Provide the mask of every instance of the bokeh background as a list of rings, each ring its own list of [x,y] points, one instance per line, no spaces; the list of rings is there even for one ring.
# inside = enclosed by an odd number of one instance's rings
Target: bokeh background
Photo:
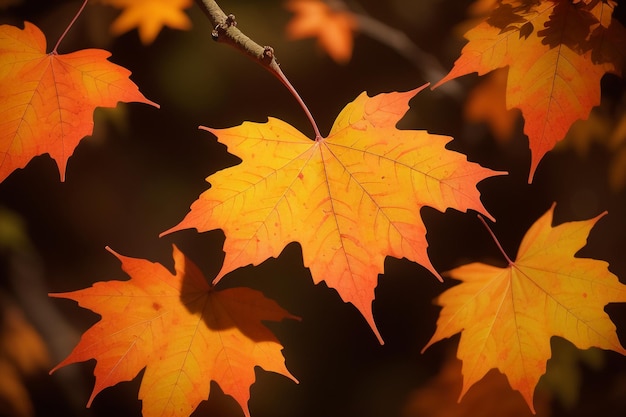
[[[93,361],[72,365],[50,376],[47,371],[71,352],[81,333],[98,320],[98,316],[67,300],[49,299],[46,293],[76,290],[104,280],[126,280],[117,259],[105,250],[106,245],[126,256],[149,259],[172,268],[172,244],[176,244],[211,279],[221,267],[223,232],[181,231],[159,239],[158,234],[178,223],[199,194],[207,188],[206,176],[239,162],[210,133],[198,129],[199,125],[222,128],[276,116],[312,136],[307,119],[285,88],[261,67],[234,50],[211,41],[211,24],[195,4],[187,11],[194,25],[187,31],[164,29],[151,45],[142,45],[136,31],[113,37],[108,28],[120,11],[93,1],[61,44],[60,53],[95,47],[112,51],[110,60],[133,71],[131,78],[148,98],[162,105],[160,110],[141,104],[121,104],[115,109],[96,109],[94,134],[82,141],[68,162],[66,182],[60,183],[57,166],[47,155],[38,157],[0,183],[1,306],[0,415],[15,416],[16,399],[37,416],[141,416],[141,404],[136,398],[141,377],[104,390],[87,410],[85,406],[93,385]],[[257,381],[251,388],[250,410],[253,417],[379,417],[531,415],[518,394],[509,392],[495,372],[460,405],[456,404],[460,386],[458,365],[452,362],[459,335],[419,353],[434,332],[438,309],[431,301],[454,282],[439,283],[428,271],[410,261],[388,258],[376,292],[374,314],[385,343],[382,347],[354,307],[343,303],[333,289],[313,284],[308,270],[302,266],[299,244],[289,244],[279,258],[235,271],[222,280],[219,286],[245,286],[258,289],[303,320],[268,324],[283,344],[287,367],[300,383],[257,368]],[[578,255],[608,261],[611,271],[626,283],[626,188],[620,182],[620,155],[624,151],[626,130],[617,131],[626,114],[625,81],[613,75],[602,80],[603,101],[588,122],[576,124],[570,136],[542,160],[532,184],[527,184],[530,154],[519,117],[508,140],[497,139],[488,124],[468,121],[464,114],[467,96],[483,80],[472,74],[456,81],[453,88],[421,91],[399,128],[420,129],[454,137],[448,148],[465,153],[471,161],[511,174],[486,180],[479,185],[484,205],[498,221],[491,226],[511,258],[527,228],[556,201],[555,223],[587,219],[608,211],[591,233],[588,245]],[[384,43],[357,33],[351,60],[341,66],[328,57],[313,39],[289,40],[284,31],[292,15],[279,0],[221,1],[222,9],[236,15],[239,28],[262,45],[273,45],[282,68],[311,110],[323,134],[327,133],[339,111],[363,91],[373,94],[414,89],[450,68],[461,50],[470,1],[429,0],[353,1],[348,6],[401,32],[442,68],[409,60]],[[626,417],[626,359],[615,352],[577,351],[567,342],[554,338],[554,356],[537,391],[539,415]],[[430,258],[440,273],[473,260],[504,266],[505,261],[475,214],[424,208]],[[77,1],[14,0],[0,5],[0,23],[22,26],[25,19],[38,25],[52,46],[83,2]],[[243,416],[239,406],[212,382],[210,397],[195,411],[195,416]],[[626,344],[626,305],[613,304],[606,308],[617,326],[621,341]],[[624,23],[624,6],[619,5],[615,15]]]

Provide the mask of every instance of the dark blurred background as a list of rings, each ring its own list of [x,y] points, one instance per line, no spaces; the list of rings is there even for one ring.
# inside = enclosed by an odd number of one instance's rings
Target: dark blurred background
[[[94,135],[83,139],[68,162],[66,181],[61,184],[56,163],[44,154],[0,183],[1,299],[5,334],[19,321],[24,337],[16,339],[18,352],[32,352],[31,362],[42,366],[0,369],[0,390],[19,397],[15,381],[22,381],[35,416],[140,416],[142,404],[136,399],[141,377],[102,391],[89,409],[84,408],[92,388],[94,361],[72,365],[50,376],[46,372],[69,354],[81,334],[99,318],[68,300],[48,299],[46,293],[82,289],[98,281],[126,279],[118,260],[104,249],[106,245],[123,255],[159,262],[172,269],[172,244],[176,244],[211,279],[221,267],[223,232],[181,231],[159,239],[158,234],[178,223],[200,193],[209,187],[204,178],[239,161],[198,125],[226,128],[247,121],[265,122],[269,115],[286,121],[312,136],[307,119],[287,90],[265,70],[234,50],[211,41],[211,24],[195,4],[187,11],[194,25],[188,32],[165,28],[151,45],[142,45],[135,30],[118,37],[111,36],[108,27],[119,11],[95,2],[88,6],[59,49],[60,54],[93,47],[111,50],[111,61],[132,70],[131,78],[148,98],[160,104],[162,109],[134,103],[96,110]],[[455,381],[443,396],[438,414],[419,404],[420,393],[432,386],[458,342],[458,335],[419,354],[433,333],[439,309],[431,301],[454,282],[440,283],[422,267],[406,260],[388,258],[376,292],[374,316],[386,344],[381,346],[354,306],[343,303],[333,289],[313,284],[308,270],[303,267],[299,245],[291,243],[277,259],[235,271],[218,285],[257,288],[303,320],[268,324],[283,344],[287,367],[301,384],[257,368],[257,382],[251,387],[251,416],[404,417],[435,415],[484,415],[478,409],[465,414],[454,408],[461,382]],[[532,223],[556,202],[555,223],[587,219],[609,210],[590,234],[589,243],[578,255],[608,261],[611,271],[626,283],[626,189],[610,183],[616,156],[623,148],[608,145],[600,132],[615,131],[624,113],[624,81],[614,75],[603,78],[603,103],[590,120],[605,129],[589,129],[584,147],[565,141],[541,161],[533,183],[527,184],[530,154],[521,119],[509,141],[496,141],[485,123],[467,123],[463,115],[464,98],[482,79],[472,74],[456,81],[456,90],[423,90],[414,100],[400,128],[417,129],[455,137],[448,147],[487,167],[511,173],[481,182],[483,204],[498,221],[491,226],[510,257],[514,257],[521,238]],[[384,44],[362,34],[356,36],[352,60],[340,66],[317,47],[314,39],[289,41],[284,32],[292,15],[279,0],[222,1],[223,10],[236,15],[238,27],[260,44],[273,46],[282,68],[312,112],[323,134],[327,134],[338,112],[359,94],[410,90],[433,80],[424,75],[430,64],[419,67]],[[553,339],[555,351],[573,359],[564,367],[551,360],[536,395],[547,398],[540,415],[626,417],[626,359],[615,352],[577,352],[568,342]],[[470,1],[421,0],[359,1],[350,6],[407,35],[423,52],[432,56],[445,71],[451,68],[464,43],[459,25],[465,22]],[[475,214],[423,208],[430,258],[440,273],[473,260],[504,266],[505,262]],[[24,0],[3,6],[0,22],[22,27],[24,19],[35,24],[47,35],[49,51],[83,2]],[[212,382],[210,398],[198,407],[195,416],[243,416],[241,409]],[[607,306],[622,342],[626,344],[626,304]],[[0,398],[0,414],[15,404]],[[485,395],[485,401],[500,402],[502,397]],[[623,23],[623,7],[615,11]],[[2,353],[9,360],[16,354]]]

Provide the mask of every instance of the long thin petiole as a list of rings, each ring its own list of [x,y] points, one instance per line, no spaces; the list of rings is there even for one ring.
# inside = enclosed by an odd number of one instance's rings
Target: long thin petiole
[[[504,250],[501,245],[494,233],[487,223],[485,219],[479,214],[478,213],[478,217],[488,231],[494,241],[508,263],[509,265],[513,265],[514,263],[509,257]]]
[[[311,113],[306,105],[300,96],[297,91],[292,85],[282,71],[278,65],[274,68],[270,69],[270,70],[283,84],[297,101],[309,120],[310,124],[311,124],[315,134],[315,140],[318,141],[322,139],[322,136],[316,123]]]
[[[262,46],[251,39],[237,28],[237,23],[233,14],[227,15],[214,0],[196,0],[197,3],[205,13],[214,27],[212,34],[213,40],[230,45],[254,60],[260,64],[281,81],[296,100],[306,115],[314,131],[316,142],[322,139],[319,129],[310,111],[296,90],[282,71],[274,55],[273,49],[268,46]]]
[[[61,42],[67,34],[82,12],[87,4],[88,0],[84,0],[83,4],[82,5],[74,17],[60,37],[54,47],[51,53],[52,54],[57,55],[58,53],[58,48]]]

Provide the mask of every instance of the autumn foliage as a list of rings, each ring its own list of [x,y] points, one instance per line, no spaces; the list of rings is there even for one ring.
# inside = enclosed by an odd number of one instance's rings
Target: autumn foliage
[[[488,18],[465,34],[468,42],[449,74],[437,83],[435,87],[457,77],[475,72],[482,75],[499,68],[508,67],[506,90],[506,108],[520,108],[525,121],[524,133],[528,136],[531,152],[530,181],[542,157],[561,140],[575,121],[588,118],[591,109],[600,104],[600,80],[606,72],[621,75],[625,59],[626,29],[611,17],[616,2],[594,0],[582,2],[560,1],[504,1],[499,3]]]
[[[139,393],[144,416],[190,415],[200,402],[208,397],[210,380],[215,380],[226,394],[234,396],[248,416],[247,406],[250,385],[254,382],[254,367],[258,366],[294,379],[284,366],[280,345],[273,334],[260,321],[265,320],[279,321],[286,318],[295,318],[259,292],[246,288],[233,288],[219,291],[212,289],[196,266],[174,246],[175,276],[161,265],[144,260],[124,257],[114,253],[122,262],[122,269],[132,277],[129,281],[98,282],[91,288],[70,293],[51,294],[55,297],[69,298],[102,315],[103,319],[84,334],[80,342],[69,356],[54,369],[91,358],[98,359],[95,370],[96,382],[89,403],[104,388],[133,378],[146,367]]]
[[[137,48],[153,48],[169,30],[196,30],[204,38],[236,47],[278,78],[299,104],[314,134],[303,134],[297,119],[288,122],[264,113],[265,121],[251,121],[226,92],[220,105],[241,122],[198,127],[203,142],[221,143],[222,160],[239,161],[206,173],[206,182],[195,201],[173,194],[165,199],[181,203],[160,222],[153,239],[173,246],[173,257],[156,262],[109,252],[120,261],[125,280],[93,281],[83,289],[51,291],[50,298],[72,300],[99,317],[51,372],[93,359],[94,384],[87,408],[105,388],[140,378],[138,395],[143,417],[192,415],[217,387],[232,398],[245,416],[255,415],[250,399],[261,368],[304,390],[311,383],[292,368],[285,352],[298,357],[273,325],[306,323],[308,316],[290,312],[252,285],[264,285],[257,272],[273,258],[271,275],[287,287],[297,280],[294,271],[281,266],[286,248],[295,243],[302,256],[296,260],[315,285],[322,283],[358,314],[378,349],[387,349],[386,321],[379,321],[379,290],[392,262],[409,262],[416,287],[426,289],[439,284],[430,312],[436,321],[420,320],[420,347],[409,343],[409,350],[431,356],[450,337],[457,357],[443,360],[440,372],[406,399],[403,415],[549,415],[559,388],[539,388],[556,357],[555,338],[566,340],[579,350],[597,348],[614,353],[624,369],[623,320],[613,321],[613,303],[626,303],[626,286],[617,266],[626,237],[619,195],[601,198],[597,190],[571,185],[576,201],[593,200],[581,209],[557,191],[540,183],[566,183],[550,156],[582,130],[607,111],[609,122],[594,131],[610,138],[610,152],[626,144],[626,96],[622,90],[607,97],[602,84],[610,77],[621,82],[626,58],[626,30],[616,15],[617,3],[611,0],[495,0],[474,2],[452,65],[436,80],[411,79],[411,87],[367,94],[378,87],[364,84],[351,102],[334,102],[333,125],[324,136],[304,101],[282,71],[289,65],[277,62],[278,51],[249,39],[234,15],[226,15],[213,0],[93,0],[97,7],[117,9],[107,28],[110,37],[138,38]],[[50,50],[43,31],[31,21],[0,26],[0,182],[9,183],[28,170],[31,160],[47,153],[56,163],[64,183],[68,161],[81,141],[94,133],[94,111],[134,102],[154,112],[164,112],[140,91],[129,68],[116,64],[107,49],[85,48],[62,54],[58,49],[88,1]],[[394,27],[343,1],[290,0],[277,7],[289,17],[278,33],[291,44],[305,45],[311,38],[344,71],[355,71],[359,36],[372,35],[403,57],[420,49]],[[438,94],[450,94],[450,118],[466,128],[486,121],[492,131],[479,143],[497,157],[486,157],[451,132],[433,130],[422,115]],[[180,248],[197,234],[221,236],[223,253],[205,253],[207,259],[219,259],[215,272],[205,273]],[[522,173],[503,156],[512,142],[527,140],[529,155],[515,156],[525,164]],[[607,233],[606,251],[585,252],[604,223],[621,226]],[[456,239],[451,225],[483,224],[466,239]],[[425,74],[437,74],[429,54],[419,51],[420,69]],[[31,414],[27,394],[11,404],[24,416]],[[0,385],[0,399],[8,388],[23,391],[18,377]],[[331,103],[333,89],[327,88],[322,101]],[[193,16],[210,23],[197,29]],[[517,256],[509,257],[505,248],[517,248]],[[434,411],[433,398],[446,402]],[[464,409],[454,405],[470,397]],[[465,130],[450,128],[461,137]]]
[[[419,207],[428,206],[443,211],[449,208],[465,211],[472,209],[487,215],[475,184],[496,173],[467,161],[463,155],[445,149],[448,138],[417,131],[398,130],[394,128],[408,108],[408,101],[418,90],[404,93],[389,93],[370,98],[364,93],[342,110],[327,137],[313,141],[280,120],[274,119],[263,125],[248,123],[229,129],[208,129],[233,153],[243,159],[244,163],[216,174],[206,180],[213,184],[223,184],[202,194],[183,221],[170,231],[193,227],[202,232],[222,227],[226,234],[224,264],[215,282],[231,271],[248,264],[259,264],[270,257],[277,257],[288,242],[297,241],[302,245],[304,265],[311,269],[312,278],[317,283],[323,281],[337,290],[342,299],[356,306],[382,342],[375,325],[371,306],[378,276],[384,269],[385,256],[403,257],[419,263],[438,276],[428,257],[425,226],[419,215]]]
[[[93,132],[93,113],[96,107],[114,107],[119,101],[128,102],[135,101],[158,106],[144,97],[133,82],[128,79],[129,71],[108,61],[109,52],[95,49],[79,51],[61,56],[54,50],[47,54],[45,37],[37,27],[27,22],[23,30],[7,25],[0,27],[0,53],[3,59],[0,63],[0,111],[3,117],[0,127],[0,145],[3,156],[0,165],[0,179],[4,179],[16,169],[25,167],[32,157],[47,153],[58,162],[62,182],[64,180],[67,161],[82,138]]]
[[[591,220],[567,223],[552,228],[554,206],[529,229],[521,243],[516,260],[509,260],[509,266],[505,268],[479,263],[468,264],[449,271],[447,275],[463,283],[441,294],[437,302],[443,307],[438,321],[437,330],[427,346],[462,331],[457,357],[462,360],[464,380],[461,396],[491,369],[496,368],[506,375],[512,387],[520,392],[532,409],[534,391],[540,377],[545,373],[547,361],[550,357],[550,337],[559,336],[572,342],[580,349],[598,347],[626,354],[615,333],[615,327],[603,309],[610,302],[626,302],[626,288],[608,269],[607,262],[573,257],[584,245],[591,229],[601,216]]]

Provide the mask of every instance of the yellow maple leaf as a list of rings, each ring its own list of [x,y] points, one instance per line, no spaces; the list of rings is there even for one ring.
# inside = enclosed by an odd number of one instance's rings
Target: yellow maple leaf
[[[259,292],[248,288],[232,288],[218,291],[211,287],[197,267],[174,246],[173,255],[176,272],[174,276],[164,266],[141,259],[129,258],[114,253],[131,279],[126,281],[99,282],[88,288],[68,293],[49,294],[54,297],[71,299],[102,316],[101,320],[85,332],[71,354],[50,372],[72,363],[96,359],[94,388],[88,406],[100,391],[119,382],[131,380],[145,367],[139,393],[144,417],[189,416],[201,401],[208,399],[211,379],[216,381],[224,393],[233,397],[241,406],[245,415],[249,417],[247,403],[250,396],[250,386],[255,380],[255,366],[284,375],[296,381],[286,368],[281,351],[282,347],[274,335],[261,321],[280,321],[286,318],[296,318]]]
[[[435,333],[424,349],[436,342],[461,332],[457,356],[463,361],[463,385],[461,397],[491,369],[496,368],[506,375],[512,388],[519,390],[533,412],[533,395],[537,383],[546,370],[546,362],[551,356],[550,339],[553,335],[565,338],[581,349],[596,347],[626,354],[617,337],[615,326],[603,308],[609,303],[626,302],[626,285],[621,284],[616,276],[609,272],[607,263],[599,260],[573,257],[584,245],[591,229],[604,214],[589,220],[571,222],[552,227],[553,207],[531,226],[521,242],[516,260],[505,268],[478,263],[468,264],[450,271],[446,275],[463,282],[446,291],[438,298],[437,303],[442,306]]]
[[[384,269],[384,260],[387,255],[417,262],[438,276],[428,257],[425,225],[421,219],[420,208],[427,206],[443,211],[449,208],[465,211],[471,209],[487,214],[475,184],[498,173],[467,161],[465,156],[444,148],[451,138],[413,130],[398,130],[395,126],[408,110],[408,102],[420,89],[407,92],[382,94],[370,98],[364,93],[344,108],[337,118],[328,137],[313,141],[285,122],[272,118],[266,123],[245,122],[240,126],[224,129],[209,129],[229,150],[243,160],[241,164],[216,173],[206,179],[214,185],[194,202],[188,215],[176,226],[163,234],[192,227],[200,231],[223,229],[226,236],[224,247],[226,258],[216,281],[237,268],[250,264],[256,265],[271,257],[277,257],[289,242],[300,242],[305,266],[309,267],[315,284],[323,280],[338,291],[342,299],[355,305],[383,343],[375,325],[371,308],[378,276]]]
[[[138,29],[140,39],[143,44],[149,44],[153,42],[164,26],[181,30],[188,30],[191,26],[191,22],[184,10],[192,6],[192,0],[99,0],[103,3],[123,10],[120,16],[112,23],[111,30],[114,35],[120,35],[135,28]]]
[[[316,37],[320,46],[329,54],[332,59],[339,63],[346,63],[350,60],[352,53],[354,32],[357,27],[357,21],[353,14],[346,10],[335,10],[326,3],[319,0],[290,0],[285,6],[297,15],[290,21],[286,29],[288,38],[295,40],[312,37]]]

